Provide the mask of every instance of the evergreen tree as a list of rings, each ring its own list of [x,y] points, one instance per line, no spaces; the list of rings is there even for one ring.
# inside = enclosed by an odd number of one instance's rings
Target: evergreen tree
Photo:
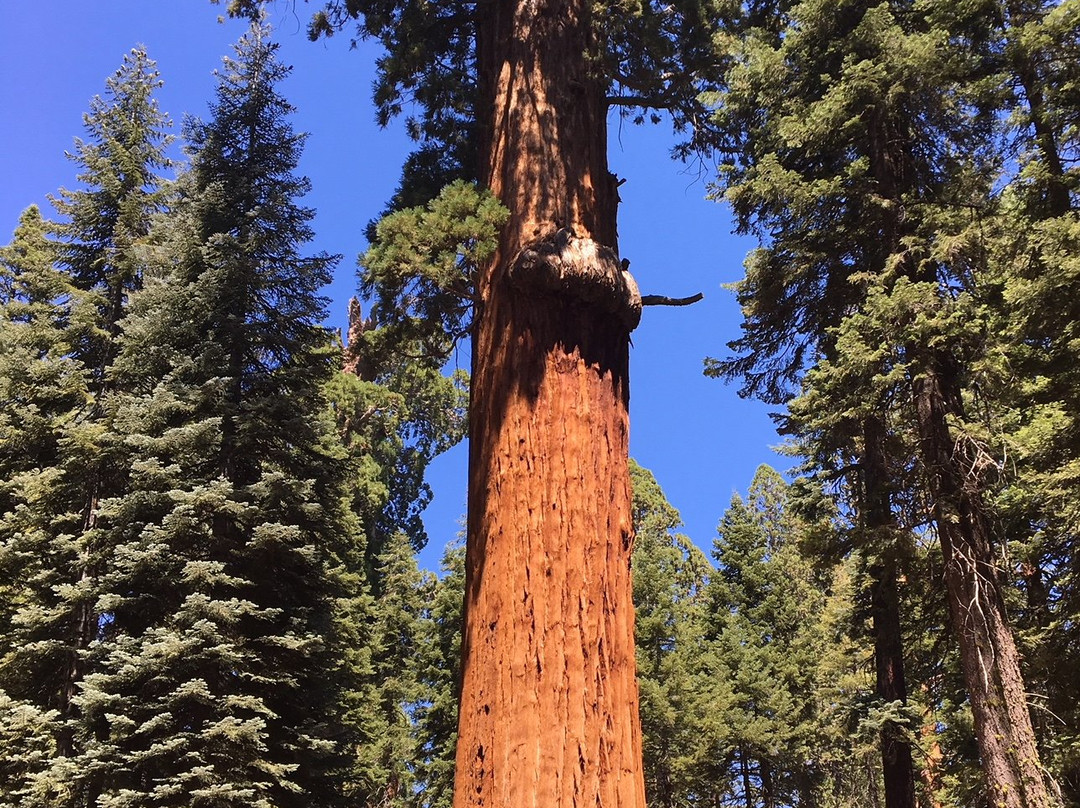
[[[413,720],[422,698],[417,669],[421,656],[421,623],[426,597],[431,588],[418,569],[408,536],[399,532],[385,548],[379,559],[378,589],[370,639],[375,702],[369,706],[369,719],[364,725],[373,740],[361,750],[357,766],[361,780],[371,784],[362,802],[367,807],[409,805],[416,788],[413,774],[417,753]]]
[[[1080,758],[1076,753],[1080,722],[1071,693],[1076,691],[1076,617],[1080,612],[1075,539],[1078,514],[1075,493],[1080,479],[1080,447],[1076,403],[1077,256],[1080,236],[1075,165],[1078,158],[1076,123],[1078,112],[1076,57],[1080,35],[1076,3],[1011,2],[998,5],[999,40],[1004,58],[1005,95],[1010,113],[1003,143],[1017,158],[1016,172],[987,216],[989,283],[999,293],[987,334],[992,346],[982,376],[995,410],[988,432],[1007,434],[1011,475],[995,503],[1010,541],[1009,557],[1016,560],[1019,596],[1008,605],[1022,630],[1020,644],[1026,666],[1027,685],[1044,758],[1069,804],[1080,802]]]
[[[107,371],[117,352],[116,339],[129,294],[139,288],[145,256],[139,248],[148,235],[153,215],[162,209],[165,197],[158,174],[171,165],[164,152],[171,139],[169,118],[160,112],[153,94],[162,84],[156,65],[140,47],[126,55],[122,66],[107,82],[106,96],[92,99],[89,112],[83,117],[88,140],[76,139],[76,152],[68,156],[83,169],[77,178],[84,187],[73,190],[63,190],[52,200],[63,220],[54,228],[61,241],[60,262],[78,287],[93,295],[98,311],[97,330],[76,355],[92,375],[92,387],[98,395],[108,389]]]
[[[94,323],[84,297],[55,266],[56,246],[47,239],[48,226],[35,205],[23,212],[11,243],[0,251],[0,402],[0,519],[0,702],[0,806],[32,805],[56,795],[44,774],[55,755],[64,730],[59,710],[63,705],[55,668],[64,666],[63,627],[53,625],[39,598],[67,586],[75,559],[71,541],[52,541],[38,514],[55,504],[50,497],[64,452],[62,438],[66,427],[91,400],[82,366],[70,358]],[[38,642],[27,648],[28,637]]]
[[[465,548],[459,541],[448,544],[441,562],[442,577],[429,588],[429,602],[421,628],[422,656],[419,667],[422,698],[415,715],[416,749],[415,765],[417,786],[414,804],[421,808],[450,808],[453,798],[460,678],[462,614],[465,580]]]
[[[823,588],[809,565],[798,555],[799,525],[786,510],[787,485],[775,470],[763,465],[754,476],[747,503],[736,497],[723,517],[713,552],[718,566],[709,590],[711,622],[708,632],[716,644],[722,675],[729,679],[732,694],[723,722],[733,788],[745,806],[800,804],[813,798],[816,774],[811,766],[818,750],[816,703],[817,663],[822,643],[820,620],[824,607]]]
[[[636,616],[635,633],[646,789],[649,805],[671,807],[690,803],[707,793],[693,778],[692,754],[701,730],[696,720],[705,705],[694,678],[695,656],[702,651],[701,642],[704,636],[705,586],[712,568],[707,558],[684,536],[675,532],[681,523],[678,512],[670,505],[652,474],[631,461],[635,542],[632,564]]]
[[[376,304],[373,315],[363,319],[358,300],[350,303],[349,341],[344,354],[345,371],[335,375],[327,389],[341,439],[353,461],[353,479],[350,487],[352,511],[360,518],[366,539],[367,573],[373,584],[378,584],[377,558],[399,533],[406,534],[415,550],[423,549],[428,539],[420,516],[433,494],[423,478],[429,462],[437,455],[458,443],[464,435],[467,395],[464,374],[443,375],[441,354],[425,351],[424,340]],[[362,275],[362,285],[369,282],[366,269]]]
[[[743,289],[750,300],[747,337],[736,347],[745,353],[728,370],[757,369],[758,378],[775,378],[776,367],[801,369],[788,361],[808,348],[817,366],[804,385],[819,398],[807,407],[818,429],[855,423],[867,463],[872,433],[889,428],[888,414],[901,410],[919,465],[920,487],[943,552],[951,621],[959,646],[991,799],[1010,805],[1053,805],[1040,769],[995,549],[1000,543],[989,508],[996,472],[992,450],[968,409],[979,387],[987,293],[981,224],[968,201],[988,199],[995,185],[994,114],[985,114],[983,91],[996,80],[985,69],[996,58],[990,19],[974,9],[900,3],[847,3],[835,8],[811,2],[793,5],[782,37],[770,29],[750,38],[730,79],[719,120],[748,146],[728,176],[728,193],[744,226],[761,234],[763,242]],[[871,528],[887,527],[881,518],[868,520]]]
[[[209,122],[188,122],[191,164],[163,236],[168,272],[148,282],[123,322],[122,350],[109,376],[124,393],[116,407],[115,425],[131,455],[132,475],[128,491],[101,501],[100,512],[120,538],[98,599],[109,634],[98,670],[86,678],[78,700],[87,750],[77,761],[84,802],[128,806],[248,805],[255,806],[334,804],[345,765],[342,691],[350,685],[343,657],[341,620],[363,605],[363,593],[348,590],[358,534],[343,511],[343,460],[320,392],[339,356],[323,326],[320,288],[329,281],[333,256],[301,254],[314,212],[297,204],[309,183],[294,174],[304,140],[288,123],[292,108],[276,88],[289,70],[278,62],[266,26],[256,22],[223,65]]]
[[[644,803],[634,676],[626,661],[634,658],[629,562],[631,522],[626,420],[629,335],[640,314],[640,296],[616,253],[617,180],[606,168],[606,123],[609,106],[620,102],[635,110],[698,108],[698,66],[684,59],[709,48],[711,3],[515,3],[493,15],[478,4],[340,3],[333,0],[313,19],[312,35],[328,34],[355,17],[363,34],[387,46],[375,92],[382,116],[396,115],[407,97],[419,101],[411,128],[429,148],[442,149],[461,174],[470,171],[511,212],[494,253],[478,267],[469,302],[473,305],[470,493],[462,700],[455,806],[538,801],[583,801],[635,807]],[[250,12],[255,3],[233,0],[233,13]]]
[[[96,653],[93,645],[109,628],[98,611],[99,580],[114,546],[110,525],[99,520],[101,500],[123,490],[127,474],[123,451],[110,432],[111,387],[105,376],[115,355],[115,339],[128,294],[139,285],[141,245],[162,199],[156,172],[166,166],[167,118],[159,112],[152,93],[160,85],[155,66],[142,50],[134,50],[107,83],[106,96],[94,98],[84,121],[88,139],[78,140],[72,159],[81,166],[81,190],[63,191],[54,202],[64,219],[51,229],[61,237],[58,244],[46,244],[39,213],[29,212],[23,217],[22,234],[6,255],[5,312],[4,384],[16,406],[4,409],[4,429],[18,427],[21,435],[11,447],[20,447],[20,468],[10,468],[0,499],[6,499],[2,526],[5,562],[18,591],[10,598],[11,620],[4,624],[0,687],[27,710],[52,718],[38,724],[50,727],[49,747],[55,749],[60,768],[53,773],[36,772],[35,799],[59,799],[58,793],[69,793],[70,775],[62,762],[78,750],[76,695]]]

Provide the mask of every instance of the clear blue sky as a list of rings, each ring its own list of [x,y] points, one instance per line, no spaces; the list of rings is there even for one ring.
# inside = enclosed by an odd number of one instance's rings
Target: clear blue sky
[[[611,119],[611,169],[628,181],[621,187],[620,248],[644,294],[686,295],[702,291],[706,300],[688,308],[648,308],[633,338],[631,381],[631,453],[643,465],[651,469],[686,523],[685,532],[707,550],[718,522],[734,491],[745,491],[756,467],[766,461],[784,470],[790,463],[770,451],[779,442],[763,405],[738,399],[733,388],[702,376],[703,357],[723,354],[726,342],[738,335],[739,312],[732,295],[721,286],[739,279],[749,241],[731,236],[729,215],[723,205],[705,200],[707,178],[668,159],[669,135],[665,126],[640,128]],[[0,242],[7,242],[24,207],[37,202],[49,216],[48,194],[75,185],[76,166],[63,156],[82,131],[81,115],[132,46],[142,43],[157,62],[165,83],[157,98],[178,128],[185,115],[204,116],[214,88],[213,72],[245,27],[237,21],[217,22],[221,9],[204,0],[38,0],[8,3],[0,31],[0,107],[5,121],[0,131]],[[284,61],[296,68],[281,90],[299,108],[293,126],[310,134],[301,170],[314,182],[305,203],[318,209],[314,248],[343,255],[332,288],[331,325],[344,327],[347,300],[355,288],[355,256],[364,249],[363,226],[378,213],[398,182],[400,164],[411,147],[398,124],[381,131],[374,125],[370,94],[375,51],[365,47],[351,52],[346,35],[312,45],[303,34],[311,5],[280,0],[268,7]],[[462,446],[437,460],[431,472],[436,498],[425,519],[432,544],[421,560],[435,566],[443,545],[455,536],[465,505],[465,450]]]

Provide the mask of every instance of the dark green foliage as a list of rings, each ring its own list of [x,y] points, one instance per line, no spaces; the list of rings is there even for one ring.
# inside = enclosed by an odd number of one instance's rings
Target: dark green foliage
[[[701,645],[706,607],[704,589],[711,567],[705,555],[685,537],[675,532],[681,524],[678,512],[669,504],[652,474],[632,461],[631,472],[635,542],[632,564],[636,623],[635,636],[644,751],[646,790],[649,803],[656,806],[682,805],[689,796],[701,793],[702,782],[694,782],[692,751],[699,739],[701,712],[707,708],[694,676]]]
[[[718,102],[716,124],[742,147],[720,178],[743,231],[758,235],[762,245],[747,262],[747,278],[736,288],[745,313],[743,337],[731,344],[735,355],[710,367],[712,372],[743,381],[744,393],[791,405],[781,420],[820,479],[834,481],[853,526],[831,556],[856,548],[867,554],[867,572],[911,563],[910,530],[949,530],[962,497],[969,512],[995,506],[986,540],[1001,551],[1010,540],[1020,564],[1025,607],[1009,609],[1030,625],[1028,682],[1042,682],[1037,647],[1062,599],[1039,597],[1073,551],[1063,533],[1045,530],[1062,510],[1035,499],[1069,477],[1068,422],[1046,378],[1068,387],[1071,370],[1047,371],[1063,344],[1035,323],[1053,310],[1054,334],[1066,332],[1074,318],[1067,305],[1044,306],[1032,321],[1022,296],[1045,282],[1068,300],[1071,199],[1072,100],[1073,64],[1062,56],[1075,47],[1077,26],[1073,4],[947,4],[803,2],[776,9],[775,24],[762,24],[741,40]],[[925,406],[928,380],[939,383],[946,413],[936,427],[963,494],[948,493],[946,464],[926,450],[932,430]],[[961,697],[942,681],[939,668],[930,684],[932,707],[965,731]],[[1026,479],[1027,450],[1053,445],[1050,477]],[[954,796],[961,805],[976,802],[979,785],[970,779]],[[1065,729],[1044,724],[1043,748],[1056,748]],[[948,761],[962,783],[966,756],[958,744]],[[940,609],[943,598],[929,586],[917,590]],[[940,667],[951,664],[938,643],[931,651]],[[942,623],[919,605],[919,619]],[[1003,566],[993,576],[1013,577]]]
[[[426,206],[410,208],[388,214],[377,224],[375,241],[362,258],[361,291],[374,298],[374,318],[380,329],[365,334],[364,353],[378,355],[415,345],[421,356],[444,362],[455,344],[470,331],[477,268],[495,253],[499,231],[510,215],[497,199],[460,180],[443,188]]]
[[[100,519],[100,501],[123,490],[127,473],[123,448],[110,427],[113,387],[108,376],[128,295],[139,285],[142,251],[152,218],[163,202],[155,172],[165,166],[166,118],[158,110],[152,94],[159,84],[155,67],[142,50],[134,50],[107,84],[105,98],[95,98],[84,120],[88,140],[78,141],[72,159],[81,166],[81,190],[62,192],[55,203],[64,220],[50,228],[61,240],[47,242],[45,225],[36,209],[27,210],[14,243],[4,253],[1,379],[5,405],[0,421],[3,430],[0,541],[5,619],[0,634],[0,687],[12,701],[12,725],[34,733],[12,738],[18,777],[3,790],[26,805],[59,804],[76,797],[68,758],[81,748],[80,711],[75,701],[81,683],[98,658],[94,639],[108,628],[98,615],[99,580],[115,544],[111,524]]]
[[[711,615],[709,633],[717,650],[718,675],[728,681],[731,693],[722,728],[724,745],[728,751],[733,788],[749,801],[751,792],[766,804],[791,804],[808,798],[814,792],[817,760],[826,750],[820,744],[816,701],[811,696],[817,688],[817,666],[823,647],[821,616],[825,607],[822,582],[798,553],[799,524],[786,512],[787,485],[772,468],[761,467],[752,481],[748,503],[736,498],[723,517],[713,554],[719,566],[708,591]]]
[[[480,3],[366,2],[362,0],[328,0],[313,14],[308,31],[310,38],[329,37],[355,23],[352,41],[375,40],[384,48],[373,93],[379,123],[383,125],[407,110],[406,132],[421,145],[404,167],[403,181],[389,210],[428,202],[442,187],[455,180],[476,180],[480,175],[478,147],[483,137],[477,112],[488,81],[476,52],[478,19],[489,11]],[[708,124],[708,111],[701,94],[716,86],[723,61],[714,46],[720,20],[741,18],[742,10],[721,0],[688,0],[672,3],[613,0],[592,7],[595,46],[591,59],[607,90],[607,103],[637,123],[669,115],[676,131],[686,136],[675,152],[684,158],[712,147],[715,131]],[[227,10],[233,16],[257,16],[260,6],[251,0],[229,0]]]
[[[638,665],[648,798],[655,806],[712,805],[769,806],[869,804],[880,791],[877,768],[873,679],[864,626],[854,612],[855,567],[849,562],[821,569],[799,552],[808,535],[828,530],[827,525],[808,522],[793,511],[790,487],[769,467],[758,469],[747,500],[736,497],[722,519],[714,553],[717,567],[676,531],[680,519],[648,471],[633,467],[636,542],[633,562]]]
[[[430,585],[417,567],[409,537],[403,533],[396,533],[378,558],[377,578],[379,585],[369,638],[372,684],[371,702],[366,705],[362,725],[370,740],[359,747],[355,769],[362,793],[357,794],[362,804],[368,806],[407,805],[416,788],[413,772],[413,762],[417,757],[412,718],[423,695],[418,679],[418,667],[421,661],[421,622]]]
[[[432,495],[423,477],[430,459],[457,443],[463,435],[466,394],[459,377],[445,377],[429,362],[402,361],[394,368],[375,375],[380,381],[365,379],[349,372],[337,373],[326,388],[341,439],[351,459],[350,507],[360,520],[365,537],[368,572],[374,582],[378,577],[374,560],[397,532],[404,532],[417,551],[428,543],[421,516]]]
[[[334,257],[301,255],[313,212],[296,204],[308,182],[293,175],[303,142],[287,123],[291,107],[275,89],[288,70],[278,63],[265,26],[254,25],[221,71],[211,121],[189,123],[191,166],[161,237],[169,255],[162,272],[147,283],[123,323],[122,351],[111,373],[122,391],[115,409],[115,428],[123,437],[133,473],[127,492],[101,501],[101,519],[111,525],[117,541],[97,599],[104,633],[96,671],[88,676],[78,697],[86,750],[79,759],[79,783],[89,798],[113,805],[331,805],[342,760],[341,691],[347,687],[335,624],[351,607],[346,575],[355,558],[356,535],[342,509],[344,460],[324,417],[321,388],[333,371],[338,353],[320,322],[325,306],[317,291],[327,282]]]
[[[419,671],[422,699],[415,712],[416,729],[415,766],[418,787],[414,804],[420,808],[448,808],[452,805],[460,680],[462,614],[465,585],[465,547],[459,540],[447,546],[441,562],[442,577],[427,588],[428,604],[422,628],[423,651]]]
[[[1077,87],[1078,9],[1076,3],[1032,3],[1004,4],[1005,77],[1012,116],[1007,134],[1018,157],[1017,174],[998,199],[987,224],[989,248],[987,282],[999,293],[988,328],[992,349],[983,365],[986,390],[993,403],[993,428],[1006,435],[1010,474],[996,502],[1010,540],[1010,554],[1017,562],[1018,594],[1011,606],[1022,629],[1020,641],[1030,671],[1028,678],[1036,708],[1033,713],[1046,755],[1070,804],[1080,804],[1080,758],[1076,753],[1080,721],[1074,697],[1077,665],[1075,630],[1079,613],[1076,540],[1078,517],[1075,492],[1080,481],[1080,435],[1077,430],[1077,259],[1080,236],[1077,213],[1076,122],[1080,109]]]

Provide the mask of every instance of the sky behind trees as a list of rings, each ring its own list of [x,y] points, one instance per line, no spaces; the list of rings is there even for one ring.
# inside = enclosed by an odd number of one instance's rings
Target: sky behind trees
[[[683,166],[667,158],[671,139],[667,125],[639,127],[610,118],[611,169],[627,182],[621,187],[620,248],[645,294],[686,295],[701,291],[706,299],[688,309],[648,308],[634,336],[631,357],[631,454],[653,471],[673,504],[680,510],[690,537],[707,550],[734,490],[745,491],[759,463],[789,464],[769,449],[779,442],[763,405],[738,399],[733,387],[702,376],[702,358],[724,354],[726,342],[738,336],[739,313],[732,294],[721,286],[739,279],[750,240],[732,237],[726,207],[705,199],[710,173],[707,166]],[[33,4],[14,4],[0,33],[0,103],[6,114],[0,156],[0,241],[7,243],[23,208],[36,202],[49,217],[47,195],[75,185],[77,166],[63,157],[83,131],[81,117],[130,48],[141,43],[158,65],[165,84],[158,96],[161,108],[171,116],[177,132],[184,115],[206,116],[216,70],[244,27],[237,21],[215,22],[220,11],[204,0],[168,3],[115,0],[98,5],[46,0]],[[369,98],[375,52],[364,45],[352,52],[347,35],[313,44],[304,36],[308,8],[278,1],[269,5],[269,18],[281,47],[281,59],[296,68],[280,89],[298,109],[295,129],[311,133],[300,168],[314,183],[305,203],[317,209],[313,248],[344,255],[327,294],[332,298],[330,325],[344,329],[348,299],[355,289],[355,256],[365,248],[364,226],[380,213],[397,184],[401,162],[411,148],[399,121],[380,131]],[[465,506],[465,446],[460,446],[432,464],[431,481],[437,495],[425,517],[431,542],[421,560],[434,569],[444,544],[455,536]],[[467,349],[459,354],[458,365],[468,368]]]

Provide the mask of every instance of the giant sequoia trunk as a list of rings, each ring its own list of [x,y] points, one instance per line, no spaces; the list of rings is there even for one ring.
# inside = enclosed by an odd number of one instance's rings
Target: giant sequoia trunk
[[[586,0],[508,0],[483,6],[478,38],[486,182],[512,213],[494,260],[482,270],[478,285],[470,423],[470,472],[462,683],[454,806],[643,808],[645,802],[633,643],[634,617],[630,573],[632,535],[628,462],[628,338],[640,312],[640,298],[617,258],[615,225],[617,194],[607,167],[604,86],[589,69],[592,38]]]
[[[1006,611],[994,554],[994,546],[979,484],[978,459],[969,443],[950,434],[948,415],[962,415],[958,388],[951,376],[948,359],[939,355],[913,382],[923,459],[928,472],[935,519],[944,558],[946,590],[953,630],[957,636],[963,673],[991,805],[995,808],[1046,808],[1060,804],[1051,796],[1043,775],[1030,718],[1018,654]]]

